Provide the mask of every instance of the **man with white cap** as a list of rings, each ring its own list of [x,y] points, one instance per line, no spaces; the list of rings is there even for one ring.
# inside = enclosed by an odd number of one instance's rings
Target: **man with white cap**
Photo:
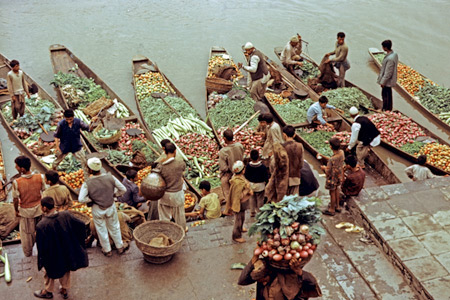
[[[356,154],[358,163],[362,169],[365,165],[364,160],[368,155],[370,147],[375,147],[379,145],[381,140],[380,133],[376,127],[370,119],[364,116],[360,116],[357,107],[351,107],[349,112],[354,121],[351,128],[352,131],[350,141],[346,150],[349,151],[356,145]]]
[[[256,101],[260,101],[264,96],[267,86],[267,84],[270,79],[270,75],[268,67],[264,59],[264,55],[258,50],[256,50],[252,43],[248,42],[243,47],[245,51],[245,55],[249,64],[248,66],[243,66],[242,63],[238,63],[239,68],[243,68],[249,73],[248,80],[248,85],[250,89],[250,93],[252,98]]]
[[[301,36],[299,35],[294,35],[296,36],[292,36],[290,40],[286,45],[283,50],[280,58],[283,65],[284,66],[291,72],[293,71],[296,66],[301,66],[304,64],[299,60],[302,60],[300,56],[302,52]]]
[[[102,166],[101,159],[94,157],[87,160],[87,165],[92,176],[87,179],[87,181],[82,184],[78,199],[80,203],[93,202],[92,211],[93,221],[97,232],[102,249],[103,254],[108,257],[112,256],[111,247],[109,236],[112,238],[119,254],[123,254],[129,245],[124,245],[121,236],[120,225],[114,198],[123,195],[126,191],[125,186],[116,178],[109,173],[102,174],[100,171]]]

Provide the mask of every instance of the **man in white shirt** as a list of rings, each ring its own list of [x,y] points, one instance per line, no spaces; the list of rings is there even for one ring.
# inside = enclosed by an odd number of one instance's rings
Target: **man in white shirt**
[[[25,100],[24,96],[26,93],[29,99],[30,95],[25,81],[25,77],[22,70],[20,70],[20,63],[16,60],[12,60],[10,63],[12,70],[8,72],[7,77],[7,81],[8,91],[11,96],[11,102],[12,116],[14,121],[17,117],[17,115],[23,116],[25,109]]]
[[[420,155],[417,159],[418,163],[410,166],[405,169],[405,171],[409,178],[410,178],[414,181],[429,179],[436,177],[425,165],[427,161],[427,155]]]
[[[248,72],[249,72],[248,81],[248,86],[250,90],[251,97],[256,101],[260,101],[264,96],[267,86],[267,84],[270,79],[270,73],[267,65],[264,59],[264,55],[258,50],[256,50],[252,43],[248,42],[244,45],[245,54],[250,65],[244,67],[241,62],[238,65],[239,68],[242,68]]]
[[[283,49],[282,53],[281,54],[280,59],[284,67],[285,66],[290,72],[294,72],[293,71],[296,66],[301,66],[304,64],[300,61],[301,59],[300,55],[302,51],[301,38],[299,35],[295,35],[297,36],[293,36]]]
[[[370,119],[364,116],[360,116],[357,107],[351,107],[349,112],[354,121],[351,128],[352,131],[350,141],[347,149],[345,150],[350,151],[356,144],[356,154],[359,166],[360,165],[363,169],[365,165],[364,161],[368,154],[371,147],[375,147],[379,145],[381,140],[380,133],[374,124],[370,120]]]

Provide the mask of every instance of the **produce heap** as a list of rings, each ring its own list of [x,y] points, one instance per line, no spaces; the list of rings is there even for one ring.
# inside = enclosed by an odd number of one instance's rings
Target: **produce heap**
[[[361,105],[367,107],[373,108],[371,101],[363,94],[361,90],[351,87],[353,88],[340,88],[327,91],[321,94],[327,97],[329,101],[328,105],[329,104],[341,109],[344,110],[346,116],[350,116],[348,112],[350,108],[354,106],[358,108]]]
[[[450,146],[437,143],[429,143],[420,149],[418,156],[423,154],[427,155],[427,162],[431,164],[448,172],[450,172]]]
[[[278,266],[287,265],[292,258],[297,258],[300,262],[304,260],[303,266],[310,259],[320,241],[320,236],[325,232],[319,225],[321,217],[321,212],[319,208],[320,203],[320,199],[312,197],[311,198],[295,196],[286,196],[278,203],[268,203],[261,207],[259,212],[256,217],[256,222],[249,228],[249,236],[259,234],[257,245],[254,251],[254,255],[258,256],[262,259],[266,259],[272,265]]]
[[[223,100],[223,99],[227,98],[227,95],[219,94],[215,91],[208,95],[207,106],[208,106],[208,110],[214,108],[216,104]]]
[[[300,77],[301,80],[306,84],[308,84],[308,80],[313,78],[317,78],[320,74],[320,71],[318,67],[317,67],[312,63],[306,60],[304,60],[302,61],[303,65],[299,68],[303,71],[303,73]]]
[[[315,129],[298,129],[296,132],[304,139],[315,149],[321,154],[329,157],[333,155],[333,153],[329,145],[329,140],[334,137],[338,138],[341,142],[342,147],[343,146],[349,143],[350,139],[351,133],[346,131],[337,132],[326,126],[320,125]]]
[[[144,99],[151,96],[152,93],[165,93],[165,94],[169,93],[169,89],[165,82],[162,74],[158,72],[149,72],[142,74],[138,75],[134,75],[135,79],[136,95],[138,99]]]
[[[276,94],[271,92],[266,92],[265,95],[266,99],[273,105],[277,104],[282,105],[290,103],[290,100],[287,98],[283,98],[280,94]]]
[[[450,124],[450,89],[445,87],[434,85],[427,83],[420,90],[416,95],[419,99],[420,103],[434,114],[438,114],[441,119],[448,124]]]
[[[212,77],[216,77],[213,71],[219,67],[228,66],[233,66],[237,73],[237,75],[232,78],[232,81],[236,81],[240,79],[243,76],[241,72],[237,66],[231,58],[227,55],[230,58],[225,58],[222,56],[218,55],[214,55],[209,59],[208,66],[208,72],[207,77],[211,78]]]
[[[256,131],[251,128],[246,126],[234,135],[234,141],[239,142],[243,145],[244,149],[244,157],[249,157],[251,150],[255,149],[259,151],[262,147],[263,143],[261,135],[255,135]],[[219,136],[221,140],[221,143],[224,147],[225,143],[223,136],[223,133],[227,128],[222,127],[218,131]],[[236,126],[231,130],[235,131],[239,126]]]
[[[230,128],[241,125],[249,119],[254,113],[254,109],[255,101],[248,95],[242,100],[232,100],[228,98],[223,99],[221,102],[217,103],[215,107],[209,110],[208,116],[211,122],[215,128],[225,127]],[[256,117],[250,122],[249,126],[253,128],[257,126],[258,123]]]
[[[399,112],[386,112],[382,113],[378,113],[370,115],[369,118],[375,125],[380,132],[381,138],[387,142],[397,147],[400,147],[408,143],[413,143],[417,137],[426,136],[426,135],[422,128],[415,122],[410,118],[403,115]]]
[[[398,78],[397,79],[398,83],[409,93],[414,96],[418,91],[427,84],[435,84],[428,79],[424,77],[418,72],[412,68],[402,63],[398,63],[397,70],[397,74]],[[381,64],[385,56],[385,53],[378,53],[373,55]]]
[[[273,105],[274,108],[284,121],[288,124],[293,124],[302,122],[306,122],[307,111],[310,105],[314,102],[309,98],[305,100],[294,99],[289,103],[282,105],[276,105],[278,104]]]

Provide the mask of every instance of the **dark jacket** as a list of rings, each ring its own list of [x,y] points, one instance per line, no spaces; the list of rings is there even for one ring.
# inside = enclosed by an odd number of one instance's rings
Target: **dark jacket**
[[[245,177],[249,182],[254,183],[263,183],[263,182],[267,183],[269,179],[269,176],[267,168],[262,162],[257,163],[259,164],[248,163],[245,170]]]
[[[303,166],[301,170],[301,183],[299,187],[299,195],[302,196],[306,196],[312,193],[318,189],[319,185],[319,184],[313,173],[311,168],[308,163],[305,160]]]
[[[125,194],[118,198],[118,201],[125,203],[131,206],[136,207],[138,203],[141,203],[146,201],[145,197],[139,196],[139,188],[135,183],[131,181],[126,178],[124,178],[122,182],[122,184],[126,187],[126,191]]]
[[[255,73],[250,73],[250,74],[252,81],[255,81],[260,79],[264,77],[263,76],[268,74],[269,70],[265,61],[265,57],[264,56],[259,50],[255,50],[249,58],[249,64],[250,66],[251,57],[255,55],[259,57],[260,60],[258,64],[257,69]]]
[[[61,120],[58,124],[57,129],[54,135],[55,137],[60,139],[60,143],[59,148],[63,154],[68,153],[73,153],[77,152],[82,148],[81,137],[81,130],[89,131],[89,126],[87,125],[78,118],[74,118],[73,122],[72,127],[69,127],[65,119]]]
[[[66,211],[61,211],[49,216],[43,217],[36,227],[36,241],[38,253],[38,269],[44,268],[49,278],[55,279],[60,278],[69,271],[74,271],[88,266],[88,256],[85,247],[86,229],[84,223]]]
[[[358,116],[355,121],[355,122],[360,124],[361,126],[358,136],[358,140],[361,141],[364,146],[368,146],[380,133],[376,127],[370,119],[364,116]]]

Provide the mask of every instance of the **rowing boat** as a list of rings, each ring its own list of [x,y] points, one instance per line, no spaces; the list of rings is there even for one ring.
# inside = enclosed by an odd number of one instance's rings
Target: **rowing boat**
[[[192,162],[197,161],[199,167],[203,169],[201,173],[210,175],[209,179],[212,180],[215,175],[216,171],[212,172],[206,171],[209,165],[206,161],[199,161],[199,155],[190,152],[190,147],[196,143],[192,140],[192,144],[182,142],[187,135],[190,139],[194,138],[193,134],[198,138],[207,136],[211,129],[202,121],[200,116],[189,101],[187,99],[166,76],[158,67],[156,63],[144,56],[135,56],[132,61],[133,83],[136,105],[138,109],[140,116],[148,130],[152,132],[157,142],[165,138],[172,140],[178,148],[180,155],[185,159],[188,166],[191,170],[196,168],[196,165]],[[207,156],[218,152],[219,148],[218,140],[212,135],[208,145],[201,145],[206,150],[201,156]],[[203,176],[194,177],[188,174],[186,181],[191,191],[200,196],[197,187]],[[204,124],[203,129],[198,130],[193,128],[184,130],[183,126],[190,127],[186,124],[193,120],[198,120],[197,122]]]
[[[112,89],[108,87],[104,81],[68,49],[64,46],[60,45],[52,45],[49,50],[54,73],[57,74],[60,72],[65,74],[72,73],[78,77],[92,79],[94,83],[99,85],[106,93],[107,97],[114,99],[121,105],[122,111],[120,118],[124,121],[121,129],[121,136],[118,142],[106,146],[98,143],[96,139],[92,133],[82,132],[84,139],[91,148],[98,152],[104,152],[106,157],[105,160],[110,168],[110,172],[116,177],[121,179],[125,177],[124,173],[130,168],[130,163],[131,157],[137,148],[144,151],[150,157],[155,157],[156,155],[152,149],[139,141],[154,142],[153,138],[146,128],[141,122],[138,117]],[[69,98],[67,93],[63,90],[64,86],[55,85],[55,89],[62,106],[66,108],[69,107]],[[137,128],[143,132],[136,137],[130,138],[126,130],[131,128]],[[91,119],[89,115],[84,115],[89,123]],[[77,114],[81,113],[81,109],[74,109]],[[119,116],[117,109],[112,116]],[[124,158],[120,153],[127,155]],[[132,145],[140,145],[134,147]]]
[[[0,103],[2,106],[0,117],[11,138],[13,139],[19,150],[32,160],[32,162],[41,172],[45,172],[51,169],[51,165],[44,162],[44,155],[40,156],[32,152],[32,144],[37,145],[35,146],[44,144],[38,138],[40,130],[39,129],[34,132],[23,133],[24,127],[10,126],[10,106],[11,98],[9,94],[4,94],[0,96]],[[38,99],[45,100],[54,107],[55,113],[62,110],[62,108],[56,100],[52,97],[36,82],[25,72],[23,72],[26,83],[30,86],[34,84],[38,89]],[[6,78],[7,74],[11,69],[9,60],[4,56],[0,54],[0,78]],[[71,187],[70,185],[60,178],[61,183],[67,186],[71,193],[72,197],[77,197],[79,190]],[[34,133],[39,141],[33,142],[29,139],[28,139],[30,147],[26,143],[28,138],[33,135]],[[86,153],[90,153],[90,151],[86,144],[83,141],[83,147]],[[55,149],[50,151],[55,151]]]
[[[424,115],[428,117],[437,124],[438,127],[440,127],[450,134],[450,125],[446,123],[435,114],[428,109],[423,105],[421,103],[417,96],[414,95],[414,91],[418,88],[414,87],[414,90],[408,91],[408,86],[402,85],[400,81],[397,81],[397,89],[408,102],[412,105]],[[375,48],[369,48],[369,54],[373,61],[376,66],[381,70],[382,62],[382,57],[384,57],[385,53]],[[431,80],[421,73],[417,73],[421,78],[425,83],[425,81],[432,82]],[[399,61],[398,67],[406,67],[406,65]]]
[[[417,158],[413,155],[406,152],[390,143],[385,140],[381,140],[381,146],[394,153],[400,157],[405,159],[412,163],[417,163]],[[356,88],[362,92],[370,101],[375,108],[382,108],[382,100],[376,97],[358,86],[347,80],[345,82],[345,86],[348,87]],[[315,92],[312,88],[310,88],[306,82],[296,74],[292,74],[292,76],[295,76],[303,87],[308,93],[312,99],[317,99],[321,96]],[[431,132],[427,129],[419,124],[417,124],[420,129],[426,134],[426,136],[440,143],[448,146],[449,144],[447,142]],[[443,169],[427,163],[427,166],[434,174],[439,175],[443,175],[450,174],[450,172],[443,170]],[[318,68],[318,64],[311,58],[307,54],[302,54],[304,61],[311,63],[314,67]],[[279,59],[281,57],[282,47],[275,47],[274,52]],[[348,123],[354,122],[348,118],[344,117]],[[401,113],[405,118],[409,118],[405,113]],[[367,112],[369,112],[366,108],[361,108]],[[399,113],[398,110],[394,112]]]

